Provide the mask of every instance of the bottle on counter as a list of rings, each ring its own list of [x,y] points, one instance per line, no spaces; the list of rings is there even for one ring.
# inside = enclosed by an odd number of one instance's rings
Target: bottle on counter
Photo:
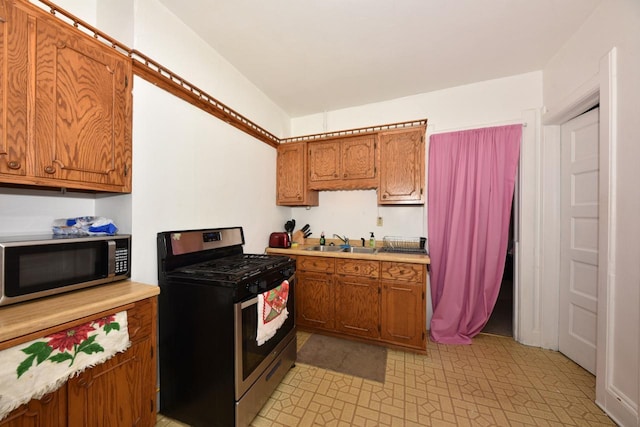
[[[369,243],[370,247],[375,247],[375,240],[374,233],[372,232],[370,232],[370,236]]]
[[[326,242],[325,240],[325,236],[324,232],[322,232],[320,238],[319,244],[322,246],[324,246]]]

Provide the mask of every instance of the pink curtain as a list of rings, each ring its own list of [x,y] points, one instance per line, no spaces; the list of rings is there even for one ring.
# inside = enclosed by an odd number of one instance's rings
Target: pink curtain
[[[430,332],[433,341],[448,344],[471,344],[471,338],[478,334],[487,322],[496,302],[502,278],[507,248],[511,206],[519,154],[522,125],[511,125],[432,135],[429,148],[428,215],[429,249],[431,260],[430,280],[433,309]]]

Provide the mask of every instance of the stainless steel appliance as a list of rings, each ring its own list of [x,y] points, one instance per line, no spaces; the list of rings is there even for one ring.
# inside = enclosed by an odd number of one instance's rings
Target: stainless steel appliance
[[[296,360],[295,291],[295,261],[285,256],[243,253],[244,235],[241,227],[158,232],[158,261],[160,293],[159,300],[159,341],[160,413],[193,426],[248,426]],[[286,280],[290,285],[286,305],[288,316],[272,338],[259,346],[257,340],[259,295],[280,286]]]
[[[56,235],[36,236],[8,236],[0,237],[0,306],[24,301],[120,280],[130,277],[131,255],[131,235],[99,236],[60,236]]]

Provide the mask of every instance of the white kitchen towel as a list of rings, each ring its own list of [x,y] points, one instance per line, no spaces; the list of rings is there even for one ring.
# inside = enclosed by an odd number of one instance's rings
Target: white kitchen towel
[[[262,345],[275,335],[277,331],[282,325],[288,317],[287,305],[289,289],[289,283],[286,279],[280,285],[273,289],[258,295],[258,319],[256,340],[258,347]]]
[[[125,350],[130,346],[126,310],[117,314],[97,319],[78,326],[0,351],[0,421],[13,410],[34,398],[38,399],[48,393],[55,391],[70,378],[93,366],[102,363],[116,354]]]

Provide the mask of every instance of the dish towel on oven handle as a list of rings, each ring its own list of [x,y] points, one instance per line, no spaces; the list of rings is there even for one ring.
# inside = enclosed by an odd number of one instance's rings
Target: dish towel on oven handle
[[[129,338],[127,312],[123,311],[112,315],[101,318],[0,351],[0,420],[6,417],[12,410],[33,399],[38,399],[62,386],[68,379],[77,375],[86,369],[106,361],[119,352],[125,351],[131,344]]]
[[[287,304],[289,291],[289,282],[285,279],[280,285],[268,291],[258,295],[258,315],[256,340],[259,347],[273,337],[286,320],[288,316]]]

